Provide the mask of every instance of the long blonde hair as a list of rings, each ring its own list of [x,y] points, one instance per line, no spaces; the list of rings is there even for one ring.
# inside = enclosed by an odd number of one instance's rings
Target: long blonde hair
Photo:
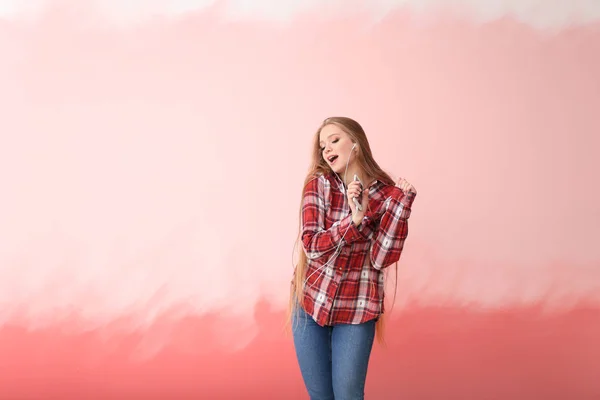
[[[319,174],[327,174],[332,172],[322,155],[320,144],[320,132],[327,125],[334,124],[348,134],[352,141],[358,145],[357,158],[358,165],[368,177],[376,179],[388,185],[395,185],[394,180],[385,172],[379,166],[373,157],[371,149],[365,133],[361,125],[353,119],[346,117],[331,117],[324,120],[314,135],[311,165],[304,182],[302,196],[304,196],[304,188],[309,181]],[[294,248],[294,252],[298,251],[298,262],[295,267],[293,280],[291,284],[287,318],[287,326],[291,325],[293,313],[302,303],[304,288],[304,281],[306,274],[307,258],[300,242],[302,219],[302,210],[300,206],[299,225],[299,233]],[[381,315],[376,324],[376,334],[379,344],[384,344],[384,315]],[[394,266],[396,273],[394,296],[394,304],[397,284],[397,262]]]

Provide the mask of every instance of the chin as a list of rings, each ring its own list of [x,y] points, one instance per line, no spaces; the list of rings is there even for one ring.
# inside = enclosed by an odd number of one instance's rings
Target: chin
[[[341,175],[343,175],[346,170],[346,163],[344,162],[345,163],[340,163],[339,166],[336,162],[336,165],[330,168],[338,174]],[[350,170],[352,166],[352,163],[350,163],[347,168]]]
[[[339,175],[343,174],[345,168],[341,168],[337,166],[333,167],[329,167],[331,168],[333,172],[337,173]]]

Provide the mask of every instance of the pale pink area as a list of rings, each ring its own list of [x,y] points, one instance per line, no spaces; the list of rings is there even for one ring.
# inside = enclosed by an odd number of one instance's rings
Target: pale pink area
[[[548,301],[550,309],[598,299],[600,218],[597,186],[600,90],[600,34],[592,27],[547,34],[508,20],[477,26],[448,19],[426,26],[413,24],[408,14],[396,12],[374,26],[357,17],[326,21],[306,15],[285,26],[250,21],[219,22],[217,7],[174,20],[123,28],[79,23],[95,16],[58,8],[36,23],[3,22],[0,26],[0,95],[2,143],[0,150],[0,180],[5,194],[0,200],[0,319],[35,328],[80,313],[79,329],[94,329],[122,316],[135,316],[135,327],[143,328],[165,312],[175,319],[220,310],[242,321],[225,343],[245,343],[257,333],[250,312],[260,298],[267,298],[276,309],[284,307],[292,268],[292,246],[296,235],[300,189],[308,163],[311,136],[323,117],[342,114],[356,118],[367,130],[377,161],[395,176],[404,175],[418,188],[405,255],[400,265],[399,302],[499,307]]]
[[[377,160],[394,176],[405,176],[419,189],[399,276],[398,299],[387,333],[389,347],[375,349],[367,383],[367,399],[593,399],[598,397],[600,232],[597,150],[600,146],[600,33],[595,25],[548,33],[508,19],[479,26],[449,18],[425,26],[403,12],[392,13],[378,24],[351,12],[335,20],[306,14],[289,25],[247,20],[226,23],[221,17],[223,2],[171,21],[158,17],[151,23],[118,27],[81,8],[55,8],[39,21],[0,21],[0,185],[0,398],[89,399],[241,398],[306,398],[290,338],[282,335],[283,314],[291,272],[301,186],[308,163],[311,135],[324,117],[341,114],[356,118],[366,128]]]

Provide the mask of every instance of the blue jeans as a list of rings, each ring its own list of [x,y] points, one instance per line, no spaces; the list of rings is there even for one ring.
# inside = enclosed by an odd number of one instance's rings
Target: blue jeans
[[[298,308],[294,315],[293,324],[293,337],[296,354],[304,382],[311,400],[363,400],[368,365],[375,334],[375,320],[356,325],[344,324],[321,327],[302,308]]]

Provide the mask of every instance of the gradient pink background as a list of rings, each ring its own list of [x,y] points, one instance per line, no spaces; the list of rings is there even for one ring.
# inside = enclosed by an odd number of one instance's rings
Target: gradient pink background
[[[388,347],[375,346],[367,384],[367,399],[600,399],[600,245],[600,224],[597,151],[600,146],[600,12],[592,6],[581,15],[571,15],[554,3],[537,15],[475,9],[466,2],[455,10],[368,7],[291,9],[291,2],[243,7],[239,2],[221,3],[170,14],[163,9],[93,9],[90,3],[53,2],[35,12],[0,14],[0,184],[0,399],[168,399],[306,398],[290,339],[282,332],[302,182],[308,166],[312,134],[323,118],[335,114],[356,118],[367,131],[376,159],[391,175],[407,177],[419,190],[410,222],[410,234],[400,265],[397,299],[387,333]]]

